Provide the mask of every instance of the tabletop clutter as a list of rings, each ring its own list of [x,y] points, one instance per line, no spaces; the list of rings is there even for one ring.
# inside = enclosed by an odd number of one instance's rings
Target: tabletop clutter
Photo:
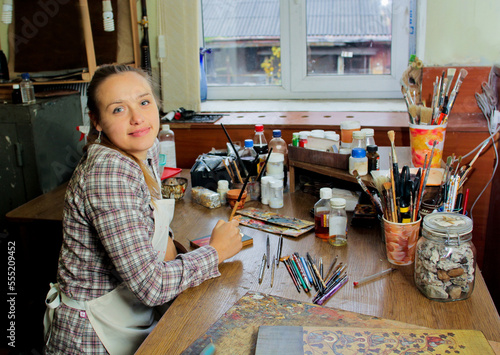
[[[348,281],[346,265],[336,260],[324,273],[321,258],[316,259],[306,251],[305,256],[298,253],[281,256],[283,237],[297,237],[314,228],[316,237],[330,243],[334,249],[348,245],[348,212],[354,212],[354,216],[370,217],[380,223],[388,262],[398,266],[413,265],[415,286],[430,300],[455,301],[469,298],[474,287],[475,249],[472,243],[472,221],[467,215],[468,189],[463,193],[463,186],[485,143],[469,163],[462,165],[462,157],[449,156],[445,163],[441,161],[447,122],[461,84],[468,72],[461,69],[453,87],[454,71],[449,70],[436,80],[430,107],[402,79],[402,92],[408,107],[411,153],[411,166],[400,164],[396,153],[394,130],[386,132],[391,143],[389,158],[391,167],[386,171],[380,170],[379,148],[374,141],[374,129],[361,127],[360,122],[353,120],[341,122],[340,132],[316,130],[293,133],[292,143],[288,144],[282,139],[280,130],[274,129],[268,144],[262,124],[255,125],[253,136],[241,143],[232,141],[225,127],[221,125],[227,137],[226,149],[216,149],[200,155],[191,169],[192,201],[209,209],[218,208],[229,203],[232,210],[229,219],[238,218],[242,225],[279,235],[276,255],[271,255],[267,235],[267,251],[262,258],[259,279],[261,283],[266,266],[272,266],[271,286],[274,279],[274,269],[282,262],[298,292],[308,292],[313,288],[318,292],[312,301],[322,305]],[[284,205],[283,192],[287,187],[288,159],[328,166],[346,171],[356,179],[362,191],[353,197],[352,192],[329,187],[319,188],[319,199],[313,207],[314,223],[256,208],[245,208],[245,201],[257,201],[274,209],[280,209]],[[392,267],[354,282],[356,287],[388,274],[397,269]],[[411,62],[412,69],[418,69],[418,60]],[[368,202],[361,204],[360,193]],[[430,175],[436,182],[430,185]]]

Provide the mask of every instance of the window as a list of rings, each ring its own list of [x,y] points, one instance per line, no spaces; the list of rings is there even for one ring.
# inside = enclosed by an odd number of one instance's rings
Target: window
[[[400,78],[407,65],[409,49],[409,0],[394,1],[390,0],[201,0],[204,47],[211,48],[212,53],[205,55],[209,99],[313,99],[336,98],[401,98]]]

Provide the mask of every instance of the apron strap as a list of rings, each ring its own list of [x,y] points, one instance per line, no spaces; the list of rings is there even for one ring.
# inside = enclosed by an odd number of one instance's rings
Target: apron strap
[[[86,311],[86,308],[84,302],[80,302],[69,298],[61,291],[58,283],[50,283],[50,288],[45,299],[46,309],[43,320],[44,332],[45,346],[49,342],[52,330],[52,325],[55,309],[59,307],[63,303],[69,307],[82,311]]]

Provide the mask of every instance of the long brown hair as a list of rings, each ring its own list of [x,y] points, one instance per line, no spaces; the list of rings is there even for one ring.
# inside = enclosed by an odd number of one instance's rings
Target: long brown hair
[[[125,65],[103,65],[98,67],[87,89],[87,107],[92,126],[87,138],[87,143],[83,149],[85,153],[91,144],[97,144],[96,140],[99,134],[95,127],[100,122],[101,118],[99,109],[98,92],[100,86],[106,79],[113,75],[129,72],[134,72],[146,79],[154,95],[152,80],[148,73],[140,69]],[[104,132],[101,132],[100,139],[100,144],[115,150],[136,162],[142,170],[148,188],[152,197],[161,198],[161,193],[157,181],[151,174],[146,166],[141,160],[119,148],[113,143],[109,139]],[[158,103],[157,97],[155,96],[156,102]]]

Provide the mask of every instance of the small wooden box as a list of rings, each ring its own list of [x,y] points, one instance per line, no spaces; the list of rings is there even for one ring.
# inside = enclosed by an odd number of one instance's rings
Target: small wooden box
[[[341,154],[329,152],[310,149],[288,145],[288,156],[289,160],[305,162],[307,163],[325,166],[346,170],[348,170],[349,164],[349,154]]]

